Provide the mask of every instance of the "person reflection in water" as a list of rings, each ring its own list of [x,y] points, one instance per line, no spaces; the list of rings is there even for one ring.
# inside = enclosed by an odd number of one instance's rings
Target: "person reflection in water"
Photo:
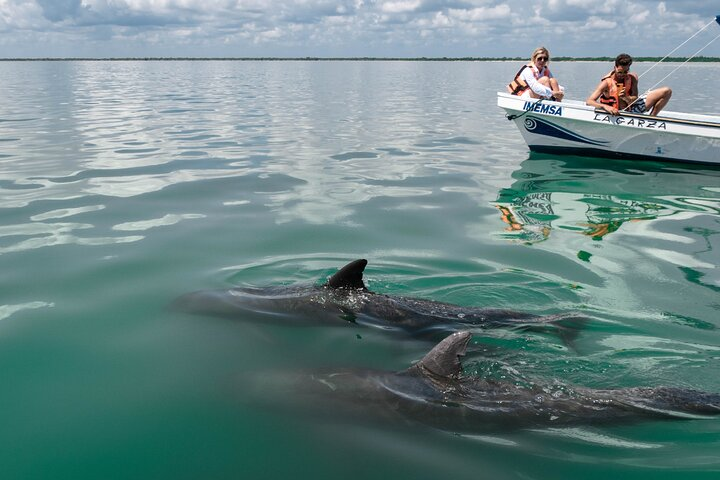
[[[610,234],[617,231],[627,222],[635,222],[655,218],[656,212],[645,208],[639,209],[637,205],[631,202],[623,202],[611,198],[619,212],[617,217],[607,215],[605,204],[593,205],[594,196],[585,196],[571,200],[561,197],[553,201],[551,192],[534,192],[510,198],[503,198],[502,192],[499,201],[493,205],[499,210],[502,222],[506,224],[504,236],[525,244],[534,244],[547,240],[554,228],[566,231],[571,231],[589,237],[594,241],[601,241]],[[552,207],[562,205],[558,210]]]
[[[504,230],[511,235],[516,235],[528,244],[542,242],[550,237],[551,227],[549,223],[534,221],[518,212],[509,204],[495,204],[501,214],[501,218],[504,223],[508,225]]]

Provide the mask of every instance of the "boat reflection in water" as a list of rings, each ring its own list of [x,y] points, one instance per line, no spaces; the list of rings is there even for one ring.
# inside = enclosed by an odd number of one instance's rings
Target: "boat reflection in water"
[[[552,223],[554,219],[556,227],[578,232],[590,237],[594,240],[601,240],[607,235],[618,230],[625,221],[638,221],[646,219],[653,219],[666,214],[659,204],[624,199],[605,194],[580,194],[564,192],[531,191],[519,196],[511,188],[501,192],[496,205],[500,211],[502,220],[508,225],[505,230],[510,235],[521,241],[532,243],[547,240],[553,228]],[[563,205],[563,209],[557,215],[553,209],[553,205]]]
[[[580,260],[588,260],[596,251],[591,243],[605,241],[622,233],[622,240],[614,241],[612,251],[604,251],[602,256],[628,260],[628,251],[672,263],[684,272],[686,278],[720,291],[720,278],[715,257],[720,249],[720,170],[709,167],[650,162],[613,161],[596,158],[552,155],[532,153],[512,175],[513,183],[500,191],[495,204],[505,225],[501,236],[516,242],[535,245],[543,242],[543,249],[553,250],[574,249]],[[547,240],[560,235],[559,239],[548,244]]]
[[[548,100],[529,100],[519,96],[498,92],[497,96],[498,106],[505,110],[507,118],[515,123],[531,151],[547,153],[586,155],[608,158],[707,164],[716,166],[720,165],[720,116],[691,114],[663,110],[661,117],[625,112],[621,112],[617,115],[611,115],[577,100],[567,100],[562,103]]]

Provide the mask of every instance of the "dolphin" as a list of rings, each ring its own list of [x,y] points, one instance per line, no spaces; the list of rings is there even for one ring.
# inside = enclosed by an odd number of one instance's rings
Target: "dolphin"
[[[490,328],[513,327],[542,331],[549,330],[556,332],[566,344],[570,345],[577,335],[577,326],[587,320],[576,313],[543,316],[507,309],[468,307],[418,298],[386,295],[369,291],[363,282],[363,273],[368,262],[364,259],[359,259],[346,264],[323,285],[303,285],[259,287],[240,287],[223,290],[208,290],[189,293],[181,296],[174,301],[171,307],[176,310],[205,315],[244,319],[256,319],[260,317],[266,322],[299,325],[346,325],[350,323],[429,338],[435,340],[455,331],[471,328]]]
[[[262,405],[267,407],[279,404],[295,409],[304,408],[320,418],[347,421],[354,418],[364,423],[374,420],[393,425],[423,425],[445,431],[468,434],[519,429],[558,428],[623,424],[645,420],[704,418],[711,415],[720,415],[720,394],[673,387],[640,387],[615,389],[561,388],[536,383],[526,386],[510,381],[463,375],[460,357],[464,355],[472,336],[470,331],[461,331],[450,335],[439,343],[417,363],[403,371],[348,370],[323,373],[265,373],[255,379],[255,383],[244,382],[245,393],[263,396]]]

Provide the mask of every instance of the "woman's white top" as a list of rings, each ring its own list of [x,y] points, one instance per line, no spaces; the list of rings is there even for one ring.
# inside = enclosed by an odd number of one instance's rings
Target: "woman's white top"
[[[540,97],[549,99],[553,94],[552,89],[541,84],[537,79],[546,76],[549,78],[554,78],[547,67],[543,67],[540,71],[534,65],[522,70],[520,77],[525,81],[532,91]],[[521,96],[529,95],[528,90]]]

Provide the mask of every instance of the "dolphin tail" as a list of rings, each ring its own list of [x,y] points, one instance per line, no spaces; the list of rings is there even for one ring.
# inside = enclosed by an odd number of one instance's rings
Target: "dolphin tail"
[[[343,267],[329,279],[325,286],[334,289],[358,289],[367,290],[363,281],[363,273],[365,268],[368,263],[366,259],[359,259],[349,263]]]
[[[577,353],[576,341],[580,333],[589,321],[589,318],[578,313],[565,313],[563,314],[549,315],[535,318],[529,323],[519,326],[520,329],[535,332],[550,332],[555,333],[566,347]]]
[[[669,387],[657,387],[653,388],[643,387],[623,389],[621,397],[616,394],[616,399],[626,407],[642,412],[647,415],[674,418],[684,418],[688,415],[720,415],[720,394],[689,389]]]

